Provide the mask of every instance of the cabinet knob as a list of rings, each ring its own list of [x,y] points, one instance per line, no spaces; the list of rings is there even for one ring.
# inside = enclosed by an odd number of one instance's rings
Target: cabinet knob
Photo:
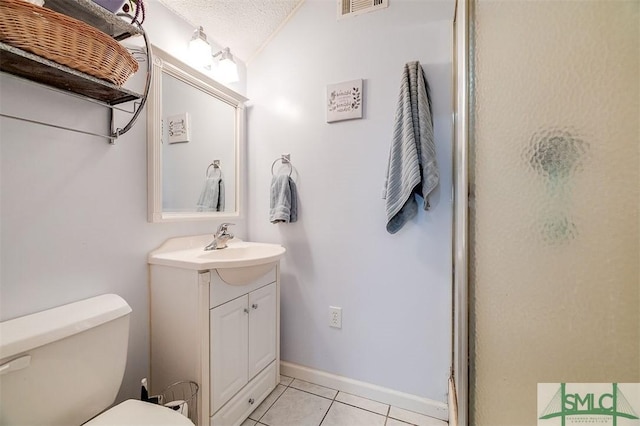
[[[245,308],[243,309],[244,313],[247,313],[248,315],[249,311],[247,308]]]
[[[254,304],[256,303],[252,304],[252,306],[250,306],[254,309],[257,309],[258,308],[258,304]]]
[[[249,402],[250,405],[253,405],[255,401],[253,398],[250,398],[248,402]]]

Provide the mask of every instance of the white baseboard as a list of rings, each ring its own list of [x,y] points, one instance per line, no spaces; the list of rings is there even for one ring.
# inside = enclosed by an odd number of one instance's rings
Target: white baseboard
[[[327,387],[405,409],[443,420],[448,422],[448,407],[446,403],[441,402],[394,390],[387,388],[314,369],[292,363],[281,361],[281,368],[280,373],[283,375],[310,382]]]

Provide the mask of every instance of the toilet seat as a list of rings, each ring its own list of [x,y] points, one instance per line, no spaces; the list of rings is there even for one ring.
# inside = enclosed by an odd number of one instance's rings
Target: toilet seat
[[[83,426],[159,426],[195,426],[187,417],[166,407],[137,400],[129,399],[115,406],[84,424]]]

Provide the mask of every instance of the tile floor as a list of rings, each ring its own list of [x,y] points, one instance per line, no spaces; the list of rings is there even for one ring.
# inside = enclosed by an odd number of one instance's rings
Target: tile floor
[[[446,426],[447,422],[392,406],[289,377],[281,376],[281,382],[276,388],[250,416],[241,426],[375,426]]]

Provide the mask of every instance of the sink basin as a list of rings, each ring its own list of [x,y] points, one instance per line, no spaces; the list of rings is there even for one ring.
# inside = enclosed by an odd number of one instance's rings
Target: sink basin
[[[185,237],[171,239],[149,254],[148,263],[153,264],[200,270],[236,268],[241,268],[265,265],[275,262],[282,257],[286,250],[282,245],[264,243],[248,242],[234,238],[227,243],[227,248],[207,251],[203,248],[213,240],[212,236],[208,234],[203,236]]]

